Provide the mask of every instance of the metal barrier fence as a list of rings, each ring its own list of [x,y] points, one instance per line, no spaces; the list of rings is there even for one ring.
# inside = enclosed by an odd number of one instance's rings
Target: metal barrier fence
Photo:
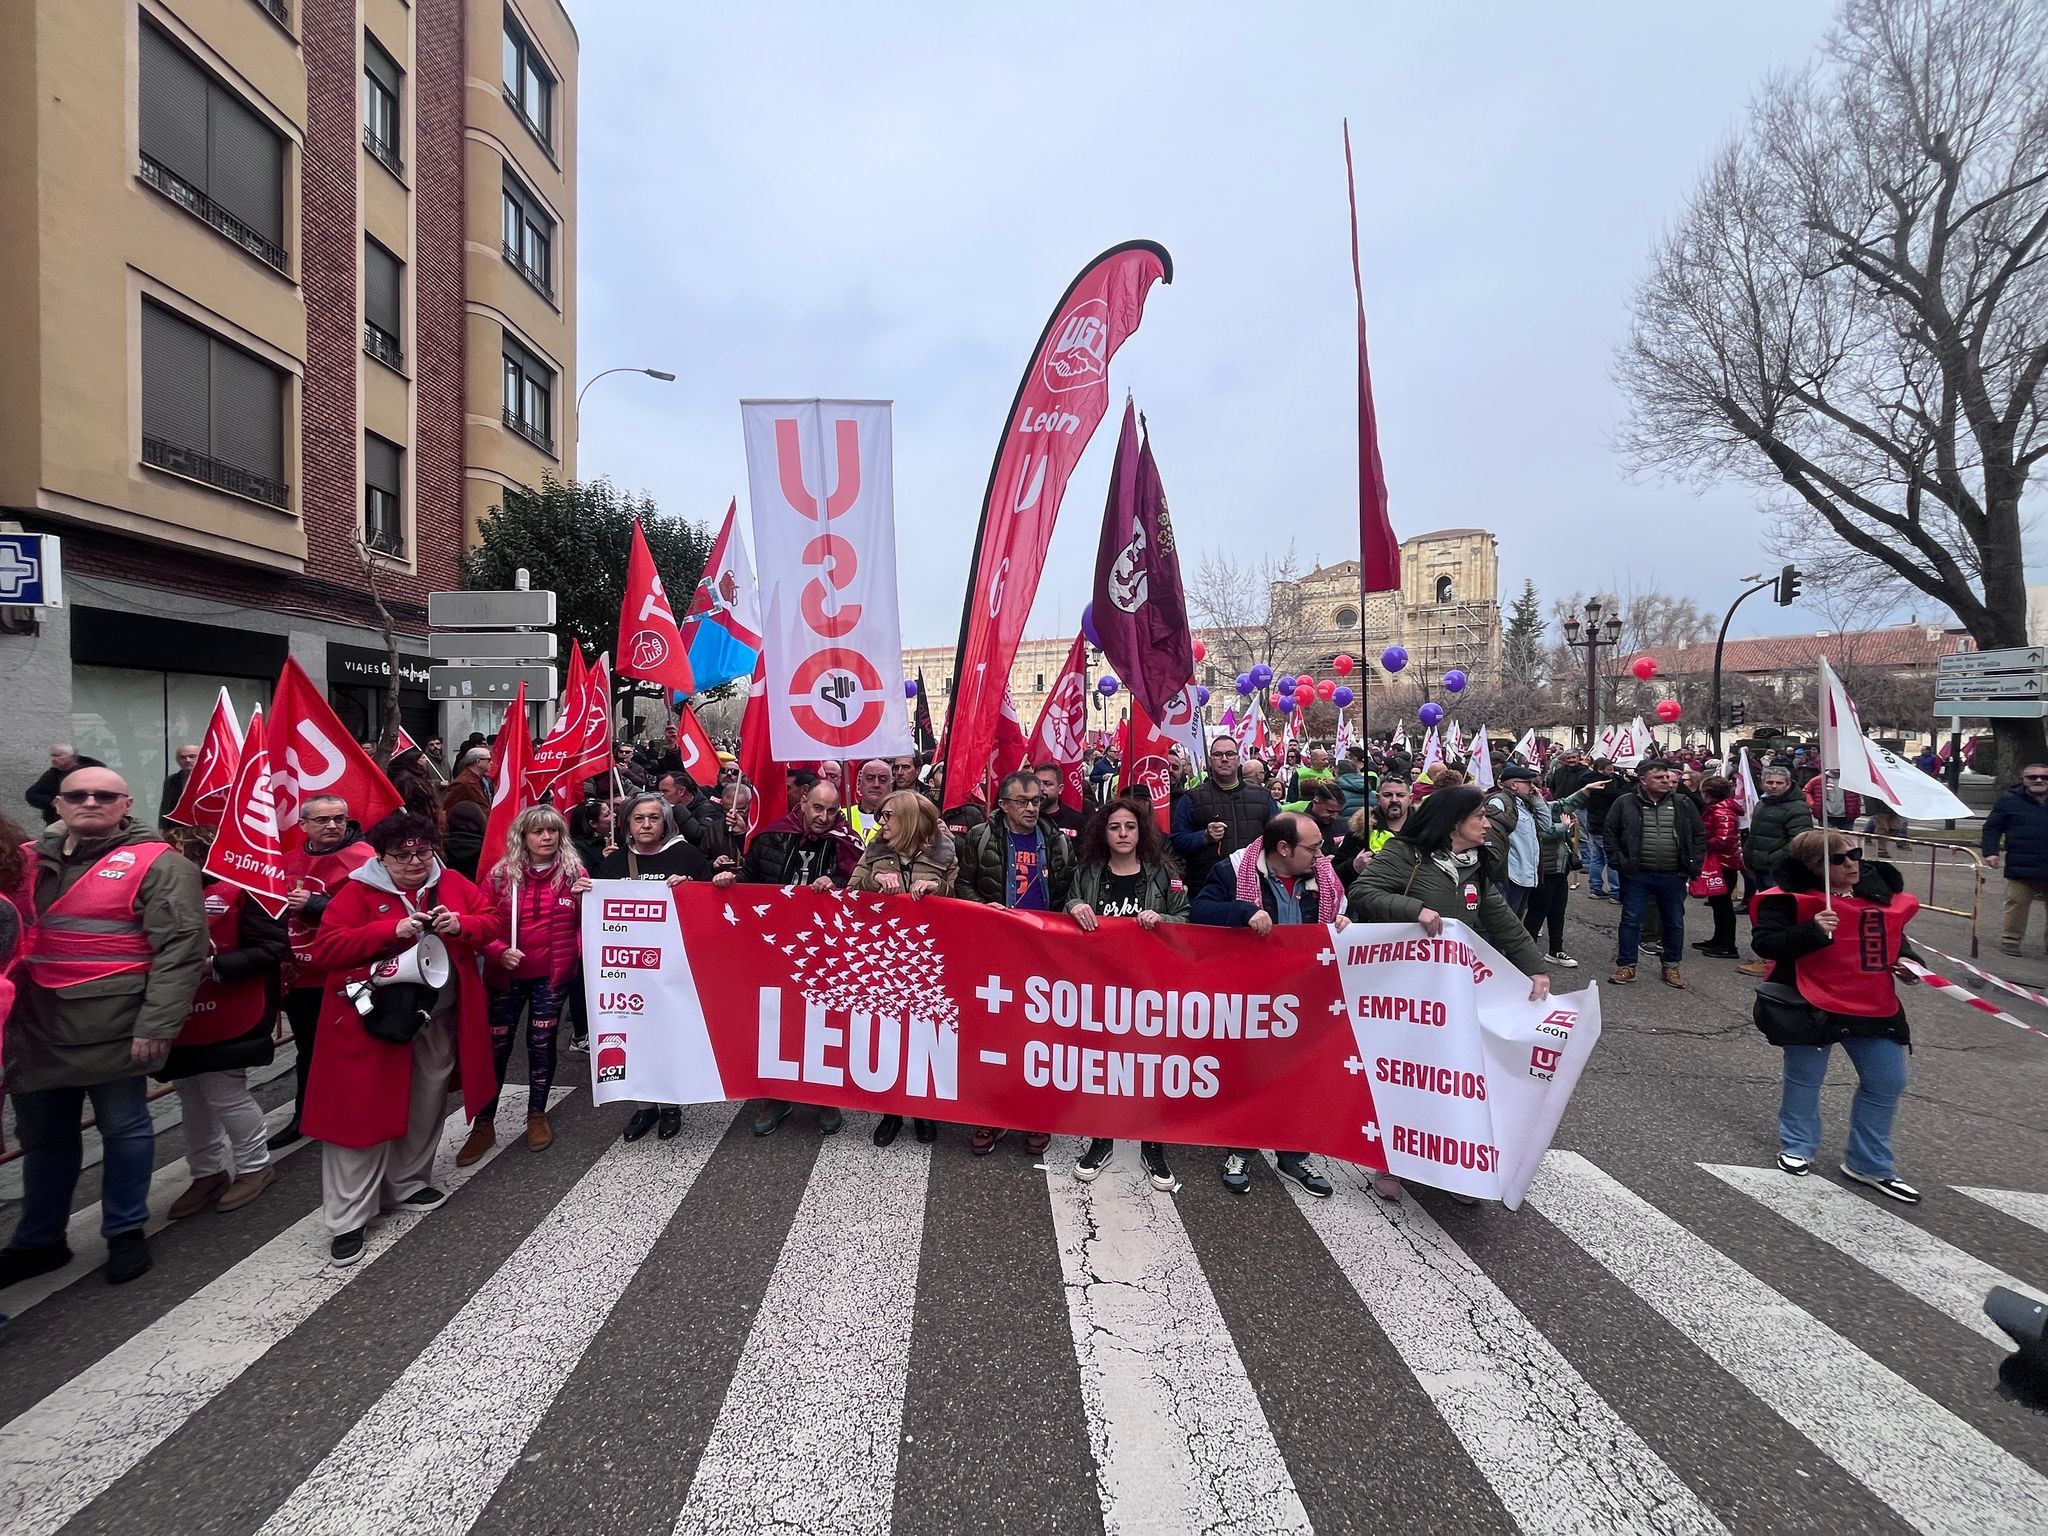
[[[1907,889],[1917,895],[1924,909],[1966,918],[1969,923],[1969,955],[1973,960],[1980,957],[1980,929],[1986,866],[1979,850],[1970,846],[1916,838],[1881,835],[1875,832],[1835,829],[1859,842],[1867,853],[1897,865],[1906,877]],[[1939,874],[1943,868],[1967,872],[1969,889],[1968,906],[1944,905],[1937,900]],[[1918,857],[1900,858],[1878,851],[1873,845],[1927,850],[1928,856],[1925,894],[1915,890]],[[1942,855],[1952,856],[1945,864]]]

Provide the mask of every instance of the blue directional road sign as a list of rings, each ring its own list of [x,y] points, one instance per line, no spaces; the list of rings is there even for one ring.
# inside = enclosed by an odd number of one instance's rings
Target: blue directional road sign
[[[0,532],[0,605],[39,607],[63,607],[60,538],[54,535]]]

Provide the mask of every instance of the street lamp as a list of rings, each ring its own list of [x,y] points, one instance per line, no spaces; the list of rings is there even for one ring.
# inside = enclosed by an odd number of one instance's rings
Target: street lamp
[[[1612,649],[1620,643],[1623,621],[1618,614],[1608,618],[1603,629],[1601,617],[1604,606],[1598,597],[1586,601],[1584,608],[1584,637],[1581,639],[1581,621],[1577,615],[1567,615],[1562,622],[1568,647],[1584,652],[1586,660],[1587,712],[1587,750],[1591,753],[1599,734],[1598,657],[1600,649]]]
[[[653,368],[620,366],[603,370],[586,381],[576,398],[576,436],[580,443],[581,409],[582,401],[591,386],[600,379],[609,375],[622,372],[635,372],[663,382],[675,382],[676,373]]]

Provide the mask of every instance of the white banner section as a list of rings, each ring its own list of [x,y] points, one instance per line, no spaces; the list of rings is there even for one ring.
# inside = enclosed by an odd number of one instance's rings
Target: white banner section
[[[658,879],[595,881],[582,904],[582,943],[594,1102],[633,1101],[676,1104],[719,1101],[727,1098],[667,881]]]
[[[905,710],[893,508],[892,430],[889,402],[812,400],[741,402],[763,627],[771,747],[778,760],[848,759],[909,754],[914,749]]]

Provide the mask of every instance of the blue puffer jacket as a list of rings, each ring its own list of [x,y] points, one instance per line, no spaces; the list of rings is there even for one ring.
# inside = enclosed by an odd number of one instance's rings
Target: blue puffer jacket
[[[1986,856],[2003,852],[2003,871],[2009,878],[2027,881],[2048,881],[2048,805],[2035,800],[2021,784],[2008,788],[1998,799],[1983,826],[1982,851]]]

